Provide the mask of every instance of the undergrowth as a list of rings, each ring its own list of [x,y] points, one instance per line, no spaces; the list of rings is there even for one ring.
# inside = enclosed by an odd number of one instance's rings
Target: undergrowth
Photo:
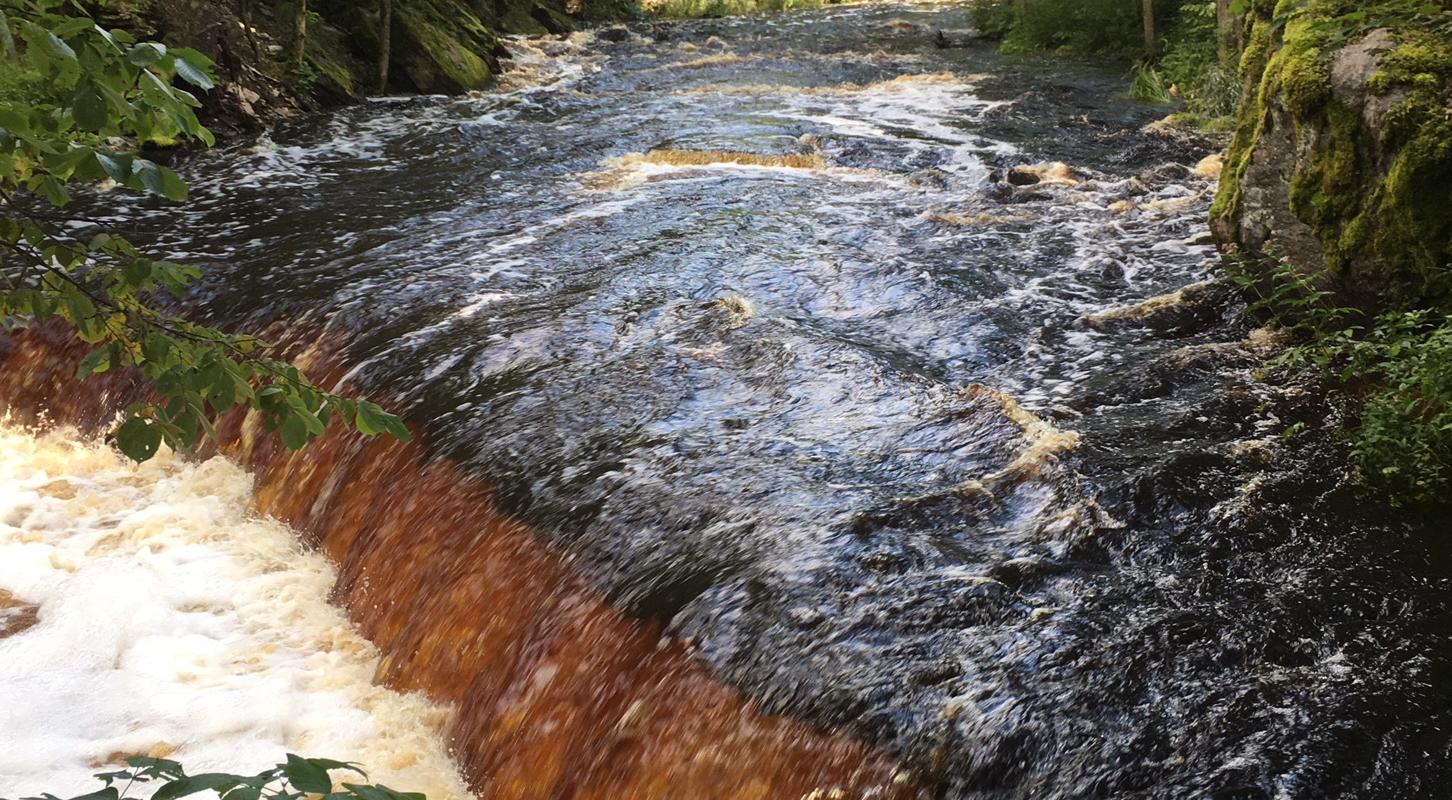
[[[1242,91],[1242,82],[1233,58],[1227,64],[1219,52],[1216,7],[1214,0],[1183,3],[1173,26],[1164,40],[1163,49],[1155,63],[1165,80],[1184,101],[1186,111],[1203,120],[1229,119],[1236,112]]]
[[[1002,39],[1001,49],[1007,53],[1055,52],[1063,54],[1129,60],[1143,50],[1139,3],[1122,0],[975,0],[970,8],[975,27],[985,35]],[[1178,4],[1178,0],[1156,0],[1157,11],[1168,17]]]
[[[1446,506],[1452,485],[1452,313],[1422,309],[1389,311],[1369,318],[1357,310],[1337,305],[1333,293],[1318,287],[1288,263],[1280,262],[1261,280],[1249,276],[1257,270],[1231,269],[1231,275],[1250,300],[1250,311],[1293,336],[1296,342],[1270,364],[1271,370],[1329,376],[1340,384],[1340,395],[1354,412],[1343,430],[1365,486],[1382,494],[1396,506]]]
[[[1144,103],[1182,103],[1177,119],[1194,121],[1197,127],[1223,128],[1235,112],[1241,95],[1241,81],[1234,58],[1221,57],[1215,0],[1155,0],[1155,13],[1160,33],[1154,53],[1146,54],[1140,4],[1123,0],[976,0],[972,6],[973,21],[982,34],[1002,40],[1000,49],[1007,53],[1054,53],[1131,62],[1131,97]]]

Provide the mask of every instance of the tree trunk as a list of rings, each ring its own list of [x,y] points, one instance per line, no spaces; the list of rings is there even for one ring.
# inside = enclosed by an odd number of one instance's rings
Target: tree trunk
[[[1238,62],[1243,46],[1243,18],[1232,11],[1233,0],[1217,0],[1216,9],[1219,57],[1222,65],[1227,68],[1234,68]]]
[[[386,93],[388,85],[391,51],[392,0],[379,0],[379,45],[378,68],[378,92]]]
[[[253,21],[251,0],[238,0],[238,9],[239,18],[243,25],[244,33],[252,50],[254,59],[260,62],[262,57],[260,45],[257,38]]]
[[[305,60],[308,10],[307,0],[295,0],[295,8],[291,58],[293,67],[300,70],[303,66]]]
[[[1146,54],[1150,56],[1154,55],[1156,51],[1156,35],[1154,9],[1154,0],[1141,0],[1144,32],[1144,38]]]

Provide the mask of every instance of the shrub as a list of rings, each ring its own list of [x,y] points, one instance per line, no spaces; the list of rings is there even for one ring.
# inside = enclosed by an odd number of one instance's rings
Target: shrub
[[[1140,3],[1129,0],[979,0],[970,8],[974,24],[985,35],[1001,38],[1004,52],[1022,53],[1051,51],[1077,55],[1129,60],[1143,55],[1144,49]],[[1169,22],[1177,13],[1181,0],[1155,0],[1157,18]]]
[[[1452,314],[1426,309],[1392,311],[1367,319],[1356,310],[1335,306],[1332,293],[1318,288],[1285,262],[1273,267],[1267,281],[1248,279],[1246,270],[1231,271],[1251,299],[1250,309],[1296,337],[1297,343],[1271,363],[1272,369],[1332,376],[1341,384],[1343,398],[1351,407],[1350,421],[1343,430],[1366,486],[1385,493],[1394,505],[1428,506],[1447,503],[1452,484]]]
[[[1176,87],[1185,101],[1187,110],[1202,119],[1211,120],[1232,116],[1236,111],[1242,91],[1242,85],[1238,71],[1222,63],[1219,51],[1215,4],[1212,0],[1184,3],[1165,41],[1163,54],[1157,62],[1169,85]]]

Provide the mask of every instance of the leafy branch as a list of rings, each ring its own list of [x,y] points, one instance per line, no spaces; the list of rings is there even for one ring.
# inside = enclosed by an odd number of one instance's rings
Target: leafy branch
[[[210,147],[215,140],[195,115],[201,104],[194,92],[214,88],[212,62],[199,52],[136,39],[123,30],[107,30],[93,21],[79,3],[68,0],[0,0],[0,44],[6,67],[29,75],[34,91],[25,100],[0,103],[0,330],[10,331],[54,321],[68,325],[78,340],[93,347],[80,365],[78,377],[129,369],[138,371],[155,391],[156,400],[132,404],[114,433],[118,447],[135,461],[150,459],[163,443],[176,450],[188,449],[204,436],[215,436],[214,418],[239,406],[260,413],[264,427],[294,449],[323,434],[334,419],[368,436],[386,433],[407,441],[410,435],[399,419],[375,404],[319,389],[296,367],[271,355],[276,349],[254,336],[225,332],[161,311],[165,298],[180,299],[201,271],[186,265],[148,258],[124,237],[104,229],[85,238],[74,234],[75,225],[95,222],[68,209],[73,187],[110,185],[182,202],[189,187],[175,172],[140,155],[146,146],[168,146],[191,139]]]

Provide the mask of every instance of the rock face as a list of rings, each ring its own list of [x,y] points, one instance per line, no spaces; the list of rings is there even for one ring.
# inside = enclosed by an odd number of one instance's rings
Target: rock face
[[[400,65],[416,88],[425,92],[438,91],[449,92],[484,88],[498,68],[495,52],[498,45],[494,33],[468,11],[447,0],[414,0],[398,5]]]
[[[494,32],[461,0],[395,0],[392,38],[394,81],[401,88],[427,93],[449,93],[484,88],[498,69],[496,54],[498,42]],[[349,34],[353,50],[362,54],[372,54],[378,50],[378,17],[375,3],[355,3],[350,0],[333,0],[320,5],[322,16]]]
[[[1273,4],[1261,0],[1250,13],[1241,69],[1248,83],[1235,137],[1226,157],[1222,183],[1212,213],[1212,225],[1222,246],[1283,262],[1348,303],[1373,311],[1396,305],[1442,302],[1449,296],[1449,264],[1452,260],[1452,110],[1448,83],[1452,75],[1452,41],[1411,25],[1360,32],[1341,43],[1334,23],[1310,10],[1278,26]]]

